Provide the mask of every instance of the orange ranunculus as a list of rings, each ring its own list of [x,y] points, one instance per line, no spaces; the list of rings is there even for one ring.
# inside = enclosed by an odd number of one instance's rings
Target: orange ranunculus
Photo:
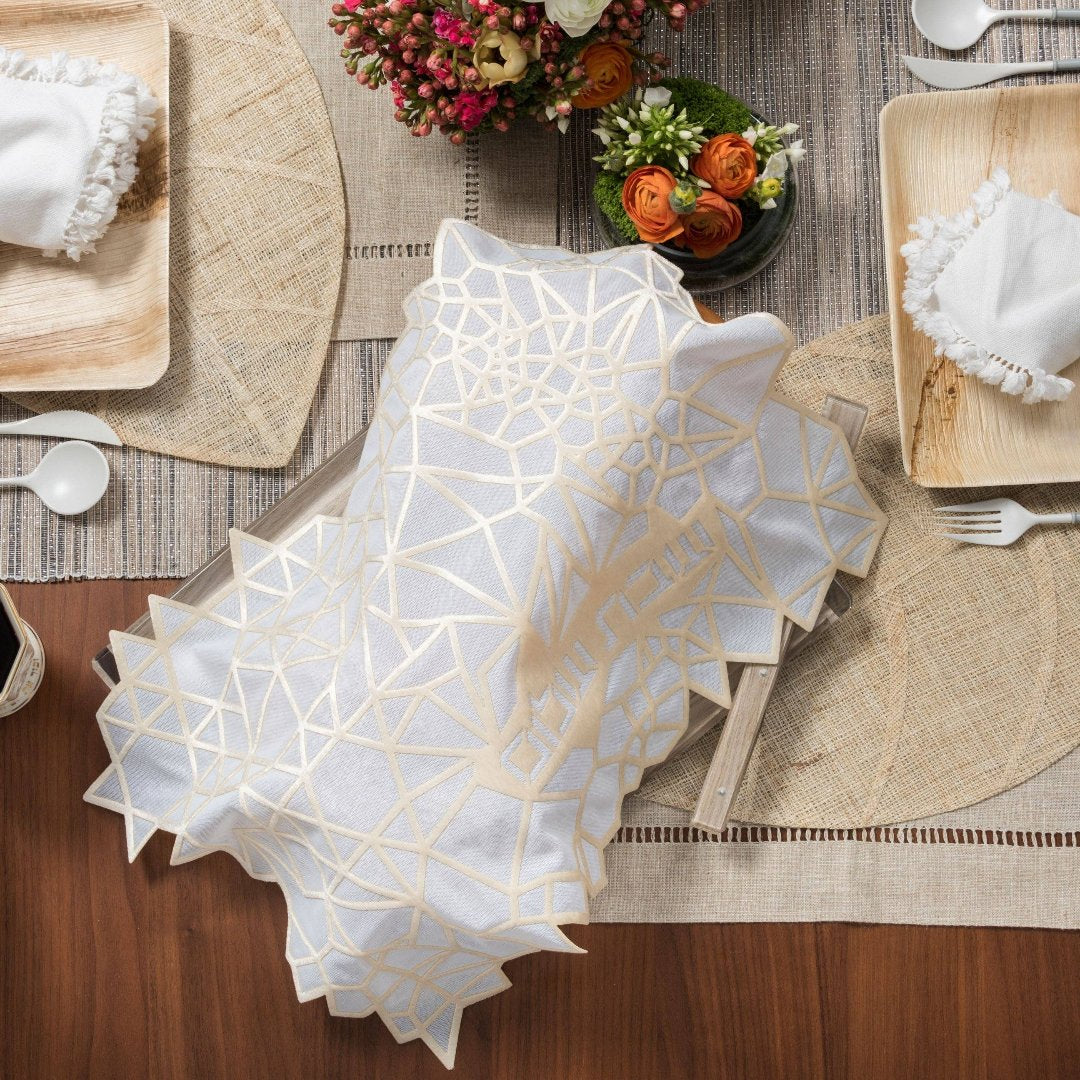
[[[711,189],[727,199],[736,199],[744,195],[755,182],[757,175],[757,161],[754,147],[740,135],[732,133],[712,137],[691,161],[691,168],[695,175],[709,183]]]
[[[738,206],[712,191],[703,191],[698,198],[695,209],[682,219],[683,234],[674,241],[680,246],[689,247],[698,258],[710,258],[728,247],[742,232],[742,215]]]
[[[646,165],[634,170],[627,178],[623,185],[622,200],[623,207],[635,226],[641,239],[650,243],[660,243],[682,234],[685,217],[678,215],[671,206],[669,198],[676,185],[675,177],[668,169],[654,165]]]
[[[629,51],[621,45],[606,43],[597,43],[586,47],[577,62],[584,67],[587,78],[591,81],[592,86],[577,93],[571,99],[573,107],[584,109],[607,105],[628,91],[633,83],[632,57]]]

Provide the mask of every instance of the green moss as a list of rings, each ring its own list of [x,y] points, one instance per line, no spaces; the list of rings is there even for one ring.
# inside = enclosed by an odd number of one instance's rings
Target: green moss
[[[597,176],[594,184],[593,193],[597,206],[609,219],[619,234],[629,242],[637,242],[639,238],[633,223],[622,206],[622,198],[623,178],[611,172],[601,171]]]
[[[724,133],[745,131],[752,124],[752,117],[749,109],[743,102],[715,86],[691,78],[675,77],[662,80],[662,85],[670,90],[676,110],[685,109],[691,123],[701,125],[707,138]]]

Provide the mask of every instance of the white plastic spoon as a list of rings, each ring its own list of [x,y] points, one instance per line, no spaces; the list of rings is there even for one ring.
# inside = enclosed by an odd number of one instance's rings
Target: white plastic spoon
[[[920,32],[933,44],[947,50],[962,50],[974,45],[994,23],[1009,19],[1080,20],[1080,9],[1045,8],[1030,10],[994,10],[980,0],[912,0],[912,17]]]
[[[104,495],[109,482],[110,472],[108,463],[101,451],[87,442],[72,441],[63,443],[50,450],[31,473],[20,477],[0,478],[0,488],[24,487],[34,492],[48,508],[60,515],[68,516],[79,515],[93,507]]]

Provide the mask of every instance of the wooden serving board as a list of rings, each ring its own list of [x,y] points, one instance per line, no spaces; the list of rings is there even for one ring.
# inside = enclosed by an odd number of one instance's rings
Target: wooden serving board
[[[155,130],[140,149],[137,181],[121,201],[116,217],[92,254],[75,263],[65,257],[45,258],[40,251],[0,244],[0,392],[140,388],[157,382],[169,363],[169,245],[168,24],[161,10],[146,0],[75,0],[58,8],[29,0],[0,0],[0,45],[38,58],[59,50],[112,63],[143,78],[161,104]]]
[[[1016,189],[1040,198],[1056,188],[1068,210],[1080,213],[1080,83],[917,94],[894,99],[882,110],[880,125],[881,173],[893,349],[904,465],[912,481],[927,487],[991,486],[1080,480],[1080,390],[1064,401],[1029,406],[961,372],[950,360],[934,356],[930,339],[916,330],[901,304],[906,265],[899,249],[910,237],[907,227],[921,216],[938,211],[950,216],[968,206],[970,193],[999,165],[1007,170]],[[1062,374],[1080,381],[1080,366],[1072,366]]]

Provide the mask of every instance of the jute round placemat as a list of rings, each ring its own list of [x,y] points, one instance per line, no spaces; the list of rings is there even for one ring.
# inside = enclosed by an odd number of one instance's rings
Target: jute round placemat
[[[1080,733],[1080,529],[1038,528],[1007,549],[955,544],[930,537],[930,507],[997,495],[988,489],[931,492],[913,485],[904,474],[899,446],[888,321],[881,316],[841,330],[797,350],[781,372],[779,387],[799,401],[816,405],[831,391],[868,404],[872,413],[856,455],[862,480],[891,520],[870,575],[865,581],[844,577],[854,603],[842,619],[784,667],[733,814],[736,820],[789,826],[852,827],[912,820],[970,805],[1023,782],[1079,745]],[[717,740],[715,733],[645,780],[640,793],[656,801],[685,808],[694,806]],[[1080,484],[1012,488],[1004,492],[1039,513],[1080,509]]]
[[[302,433],[327,350],[338,295],[344,247],[345,213],[341,176],[331,127],[317,81],[294,35],[270,0],[256,0],[240,9],[221,0],[160,0],[170,25],[171,170],[170,193],[170,367],[161,381],[148,389],[122,392],[11,395],[36,412],[59,408],[85,408],[109,422],[128,445],[188,458],[236,466],[275,467],[287,463]]]

